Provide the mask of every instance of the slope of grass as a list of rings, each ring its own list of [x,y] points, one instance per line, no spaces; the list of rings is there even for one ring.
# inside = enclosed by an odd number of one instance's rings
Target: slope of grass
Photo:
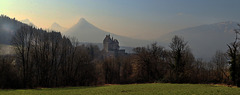
[[[35,89],[31,89],[5,90],[0,90],[0,94],[3,95],[97,95],[119,95],[123,94],[130,95],[154,95],[158,94],[171,95],[175,94],[182,95],[187,95],[191,94],[199,95],[206,94],[217,95],[221,94],[222,95],[240,95],[240,88],[234,88],[223,86],[214,85],[202,84],[178,84],[158,83],[154,83],[150,84],[139,84],[119,85],[111,85],[96,87],[76,87],[56,88],[47,88]]]

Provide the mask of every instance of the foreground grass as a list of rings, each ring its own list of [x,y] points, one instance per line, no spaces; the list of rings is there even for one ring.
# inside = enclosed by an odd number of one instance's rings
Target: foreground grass
[[[0,95],[97,95],[118,95],[122,94],[141,95],[148,95],[165,94],[163,95],[170,94],[168,95],[176,94],[180,94],[184,95],[193,94],[199,95],[206,94],[210,94],[214,95],[218,94],[229,95],[240,95],[240,88],[234,88],[223,86],[216,85],[202,84],[177,84],[159,83],[154,83],[150,84],[139,84],[119,85],[109,85],[97,87],[76,87],[56,88],[50,88],[32,89],[28,89],[8,90],[0,90]]]

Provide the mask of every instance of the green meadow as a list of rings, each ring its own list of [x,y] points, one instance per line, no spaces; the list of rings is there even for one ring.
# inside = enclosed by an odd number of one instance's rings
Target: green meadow
[[[207,95],[211,94],[212,95],[220,95],[218,94],[225,95],[240,95],[240,88],[223,86],[223,85],[200,84],[180,84],[160,83],[151,83],[147,84],[137,84],[117,85],[109,85],[93,87],[74,87],[54,88],[47,88],[27,89],[15,89],[17,90],[11,89],[1,89],[0,91],[0,95],[159,95],[171,95],[175,94],[182,95],[203,95],[203,94]]]

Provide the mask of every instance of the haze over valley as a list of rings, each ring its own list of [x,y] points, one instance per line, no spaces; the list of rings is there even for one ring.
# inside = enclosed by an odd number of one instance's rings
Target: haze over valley
[[[147,46],[151,43],[157,42],[158,44],[168,48],[169,44],[167,43],[170,43],[172,38],[176,35],[183,37],[185,41],[187,41],[194,55],[198,58],[202,58],[209,61],[216,51],[217,50],[225,51],[227,50],[227,46],[226,45],[233,41],[234,41],[235,34],[234,29],[238,29],[237,22],[229,21],[213,23],[214,24],[206,24],[187,28],[171,32],[161,35],[160,34],[158,38],[153,38],[148,40],[131,38],[131,37],[122,36],[111,32],[107,32],[102,29],[98,28],[96,25],[92,24],[82,17],[78,22],[71,27],[69,28],[65,28],[57,23],[56,22],[51,25],[47,30],[51,31],[52,30],[58,31],[62,33],[63,35],[76,38],[81,42],[86,44],[87,43],[93,43],[97,44],[100,48],[104,48],[101,44],[104,37],[109,34],[120,41],[120,46],[124,46],[127,50],[128,52],[132,52],[133,47],[143,46]],[[14,24],[12,21],[4,20],[2,17],[1,22],[8,22],[6,23],[1,23],[1,30],[5,31],[0,33],[2,33],[1,38],[1,44],[5,44],[10,45],[10,39],[12,35],[13,37],[14,31],[15,31],[19,28],[18,24]],[[20,22],[15,22],[18,23],[23,23],[32,26],[40,28],[40,27],[34,25],[34,22],[33,22],[28,19],[24,19],[26,20],[20,20]]]

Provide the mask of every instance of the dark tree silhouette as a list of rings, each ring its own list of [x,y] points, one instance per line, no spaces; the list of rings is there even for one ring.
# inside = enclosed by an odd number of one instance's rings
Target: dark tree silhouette
[[[240,66],[240,64],[239,66],[240,62],[239,57],[240,57],[239,52],[239,39],[238,37],[239,33],[239,29],[236,29],[234,30],[236,35],[235,40],[233,43],[227,44],[228,48],[229,48],[227,53],[230,58],[229,64],[231,65],[229,70],[230,70],[231,79],[233,82],[233,84],[238,86],[239,88],[240,86],[240,78],[239,80],[240,76],[240,70],[239,72]],[[239,23],[238,26],[240,27]]]
[[[189,48],[187,44],[188,43],[184,41],[184,39],[178,36],[174,36],[172,39],[172,41],[169,46],[171,49],[171,56],[173,61],[172,65],[170,62],[170,67],[173,69],[175,78],[173,79],[177,79],[176,82],[183,82],[184,78],[185,78],[184,73],[185,75],[185,67],[187,63],[188,59],[188,56],[189,58],[191,54],[192,55],[190,52]]]

